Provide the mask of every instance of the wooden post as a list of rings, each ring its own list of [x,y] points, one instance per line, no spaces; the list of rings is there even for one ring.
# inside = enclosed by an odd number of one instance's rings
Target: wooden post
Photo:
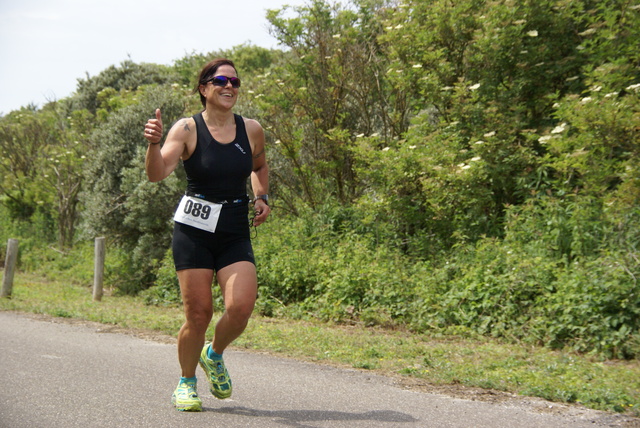
[[[19,241],[16,239],[8,239],[7,250],[5,262],[4,273],[2,287],[2,289],[0,293],[0,297],[11,297],[13,285],[13,281],[15,269],[15,266],[17,262],[18,251],[18,247]]]
[[[95,239],[94,269],[93,301],[101,301],[103,293],[103,280],[104,272],[105,250],[105,237],[99,237]]]

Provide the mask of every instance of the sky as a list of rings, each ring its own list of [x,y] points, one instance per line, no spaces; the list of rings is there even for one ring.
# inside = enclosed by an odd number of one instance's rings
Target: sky
[[[266,9],[281,9],[284,5],[305,6],[308,0],[230,0],[225,1],[177,0],[0,0],[0,116],[32,103],[40,107],[48,102],[68,97],[75,91],[78,79],[94,76],[112,65],[118,65],[129,58],[136,63],[152,63],[169,65],[190,53],[206,53],[245,44],[250,44],[268,48],[279,48],[277,40],[269,35]]]

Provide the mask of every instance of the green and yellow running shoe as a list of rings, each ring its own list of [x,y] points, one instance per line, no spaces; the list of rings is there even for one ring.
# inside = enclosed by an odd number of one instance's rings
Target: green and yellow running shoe
[[[232,383],[228,372],[222,359],[218,360],[213,360],[208,357],[209,342],[208,341],[202,349],[199,362],[206,375],[210,385],[210,391],[216,398],[221,399],[229,398],[232,394]]]
[[[202,402],[198,395],[196,388],[196,384],[185,382],[180,382],[172,396],[172,404],[180,411],[187,411],[198,412],[202,411]]]

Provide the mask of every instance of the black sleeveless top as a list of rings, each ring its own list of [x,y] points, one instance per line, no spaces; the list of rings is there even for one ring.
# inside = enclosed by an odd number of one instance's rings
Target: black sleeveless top
[[[196,147],[190,158],[183,162],[187,177],[187,191],[203,195],[209,200],[225,200],[246,197],[246,191],[247,179],[251,174],[253,166],[252,153],[243,118],[239,115],[234,114],[236,129],[235,139],[230,143],[223,144],[214,139],[202,117],[202,112],[193,116],[196,124],[197,138]]]

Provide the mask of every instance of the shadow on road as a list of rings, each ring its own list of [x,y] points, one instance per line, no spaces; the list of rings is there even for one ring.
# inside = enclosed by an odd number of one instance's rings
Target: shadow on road
[[[287,410],[275,411],[254,409],[243,407],[223,407],[221,408],[207,408],[202,410],[220,413],[251,417],[268,418],[275,420],[285,426],[300,427],[305,427],[304,422],[319,421],[366,421],[381,422],[414,423],[419,421],[413,416],[400,412],[384,410],[380,411],[371,411],[360,413],[354,413],[335,411],[301,410]]]

